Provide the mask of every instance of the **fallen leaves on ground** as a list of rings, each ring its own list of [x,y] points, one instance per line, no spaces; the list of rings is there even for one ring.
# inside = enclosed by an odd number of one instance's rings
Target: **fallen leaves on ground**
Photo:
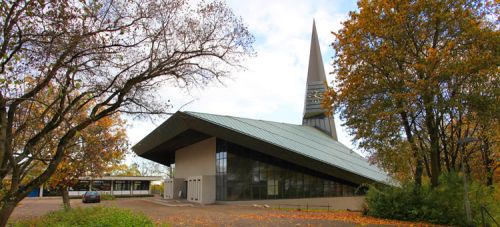
[[[224,223],[224,221],[217,217],[198,216],[194,215],[181,215],[177,216],[165,216],[164,218],[158,219],[155,222],[157,226],[171,226],[169,225],[178,226],[219,226],[218,223]]]
[[[441,226],[427,223],[402,221],[396,220],[384,219],[367,216],[365,216],[358,212],[340,211],[329,212],[307,211],[283,211],[281,212],[271,212],[267,214],[244,214],[240,215],[241,218],[245,218],[257,220],[264,221],[268,219],[279,218],[288,219],[292,218],[297,219],[322,220],[342,221],[346,222],[359,224],[364,225],[372,224],[377,225],[385,225],[408,226]]]

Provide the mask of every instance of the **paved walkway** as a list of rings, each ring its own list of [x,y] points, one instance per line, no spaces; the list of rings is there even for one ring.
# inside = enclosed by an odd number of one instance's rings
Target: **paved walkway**
[[[153,198],[148,198],[147,200],[157,204],[166,206],[171,207],[188,207],[201,206],[201,205],[193,203],[191,203],[186,200],[167,200],[157,197]]]
[[[166,201],[159,198],[120,198],[112,201],[103,201],[99,204],[82,204],[81,200],[73,199],[71,203],[73,207],[86,207],[99,205],[120,207],[129,209],[146,214],[156,223],[167,223],[173,226],[284,226],[288,227],[293,226],[359,226],[359,222],[340,221],[339,219],[332,220],[332,216],[336,213],[320,212],[293,212],[260,207],[232,205],[205,205],[194,204],[182,201]],[[61,209],[61,199],[41,199],[26,199],[16,208],[11,218],[13,220],[18,220],[26,218],[40,216],[52,211]],[[353,214],[356,218],[359,214],[347,212],[342,212],[348,215]],[[353,219],[340,219],[343,220],[351,220],[356,221]],[[382,226],[380,225],[371,225],[374,226]]]

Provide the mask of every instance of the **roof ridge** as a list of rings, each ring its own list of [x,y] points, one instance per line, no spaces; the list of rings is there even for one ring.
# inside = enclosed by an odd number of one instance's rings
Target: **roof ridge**
[[[182,111],[180,112],[187,113],[194,113],[210,115],[225,117],[228,117],[240,119],[245,119],[258,121],[265,122],[269,122],[283,124],[297,126],[303,126],[303,125],[291,123],[274,121],[268,120],[257,119],[255,118],[241,117],[230,115],[226,115],[209,113],[193,111]]]

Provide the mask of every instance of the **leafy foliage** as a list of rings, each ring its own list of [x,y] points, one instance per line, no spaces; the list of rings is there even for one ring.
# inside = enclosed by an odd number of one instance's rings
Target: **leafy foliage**
[[[141,176],[141,172],[139,171],[138,166],[134,163],[130,164],[132,165],[122,164],[116,166],[112,172],[112,175],[119,176]]]
[[[58,166],[56,171],[51,177],[48,182],[48,186],[54,189],[62,191],[63,201],[66,207],[70,208],[69,197],[67,190],[78,182],[78,177],[99,177],[113,171],[124,158],[128,147],[128,143],[126,135],[124,123],[117,114],[101,119],[80,132],[76,139],[75,144],[66,150],[66,154],[62,161]]]
[[[113,207],[94,206],[96,207],[84,208],[77,208],[69,210],[63,210],[50,213],[40,218],[14,223],[13,225],[17,227],[40,226],[45,226],[49,227],[56,226],[67,226],[90,227],[99,226],[103,227],[126,226],[154,226],[151,220],[146,215],[133,212],[130,210]]]
[[[111,194],[104,193],[100,195],[101,200],[115,200],[116,198],[115,196]]]
[[[498,25],[500,7],[497,1],[469,0],[421,0],[411,1],[359,0],[358,5],[359,10],[349,14],[349,18],[343,22],[343,28],[334,34],[336,39],[332,45],[335,50],[334,66],[336,75],[335,86],[328,91],[323,102],[323,107],[337,109],[349,130],[362,149],[369,151],[373,160],[400,178],[413,179],[420,185],[423,172],[430,178],[433,186],[437,186],[440,172],[459,171],[461,158],[467,163],[472,155],[476,160],[467,164],[475,165],[476,176],[489,176],[484,181],[492,185],[494,172],[499,167],[498,136],[500,92],[499,68],[500,62],[500,33]],[[479,138],[477,142],[461,146],[458,142],[466,137]]]
[[[253,55],[253,37],[244,24],[225,3],[217,1],[193,3],[183,0],[140,0],[120,1],[40,0],[36,1],[3,1],[0,5],[0,25],[2,32],[0,45],[0,226],[4,226],[16,205],[34,189],[47,182],[64,160],[68,151],[80,137],[86,128],[100,120],[118,113],[141,115],[166,113],[171,106],[168,100],[157,100],[157,92],[161,87],[176,86],[186,88],[197,86],[203,87],[221,77],[228,76],[233,69],[241,69],[243,59]],[[37,167],[37,174],[30,174]]]
[[[440,178],[441,184],[435,188],[431,188],[428,184],[421,187],[411,184],[407,184],[400,187],[387,187],[377,188],[372,186],[367,193],[366,200],[368,207],[365,214],[377,217],[413,221],[426,221],[434,223],[444,224],[461,225],[466,222],[466,217],[464,207],[464,194],[462,177],[455,173],[443,174]],[[474,222],[479,226],[481,219],[481,205],[485,205],[490,212],[496,214],[496,220],[499,220],[500,216],[498,212],[500,208],[500,200],[494,197],[494,192],[492,188],[477,183],[473,183],[470,188],[469,195]]]
[[[155,162],[145,159],[134,154],[131,155],[133,160],[130,165],[126,164],[117,165],[112,171],[112,175],[123,176],[171,176],[171,168]]]

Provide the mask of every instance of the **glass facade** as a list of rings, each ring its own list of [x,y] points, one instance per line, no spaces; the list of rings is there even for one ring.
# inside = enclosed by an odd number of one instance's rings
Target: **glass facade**
[[[113,187],[115,191],[126,191],[130,190],[131,186],[131,181],[120,180],[116,180],[115,182],[114,180],[114,187]]]
[[[89,189],[89,187],[90,181],[86,180],[79,180],[74,186],[69,188],[69,191],[88,191]]]
[[[134,181],[133,186],[134,184],[133,190],[149,190],[149,186],[150,182],[148,181]]]
[[[273,157],[262,154],[222,140],[217,139],[216,164],[216,199],[220,201],[249,200],[275,199],[298,198],[324,197],[337,196],[350,196],[355,195],[357,185],[334,178],[330,176],[313,171]]]
[[[92,190],[101,191],[110,191],[111,189],[111,181],[99,180],[94,180],[96,181],[92,181]]]
[[[92,183],[92,190],[101,191],[110,191],[112,182],[111,180],[96,180],[92,181],[84,180],[79,180],[74,186],[69,188],[69,191],[89,191],[89,184]],[[150,181],[139,181],[121,180],[117,180],[113,182],[114,186],[113,185],[113,190],[118,191],[128,191],[132,188],[134,190],[149,190]]]

